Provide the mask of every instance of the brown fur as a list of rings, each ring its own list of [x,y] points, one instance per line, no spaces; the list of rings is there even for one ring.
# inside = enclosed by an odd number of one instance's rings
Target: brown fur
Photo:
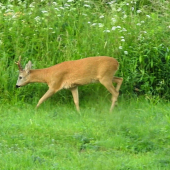
[[[75,104],[78,111],[79,111],[79,106],[78,87],[79,85],[83,85],[95,82],[99,82],[104,85],[107,89],[112,95],[112,104],[110,110],[110,112],[113,108],[119,94],[119,90],[123,80],[123,78],[114,77],[115,74],[119,67],[119,64],[115,58],[104,56],[100,56],[98,57],[90,57],[78,60],[70,61],[66,61],[59,64],[57,64],[48,68],[42,69],[31,70],[31,62],[29,61],[24,70],[22,68],[20,64],[20,59],[17,63],[18,66],[20,71],[18,80],[16,86],[18,87],[23,86],[29,83],[37,82],[41,82],[49,84],[48,85],[49,89],[39,101],[37,105],[37,107],[44,101],[49,97],[58,91],[62,89],[70,89],[72,93],[74,101]],[[112,83],[114,82],[118,84],[117,85],[116,90]]]

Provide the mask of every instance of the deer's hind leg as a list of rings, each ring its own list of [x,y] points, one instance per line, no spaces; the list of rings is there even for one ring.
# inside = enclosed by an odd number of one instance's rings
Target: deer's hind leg
[[[111,80],[109,76],[109,78],[105,77],[103,78],[100,80],[99,80],[101,84],[105,86],[108,91],[112,94],[112,102],[110,110],[110,112],[113,110],[115,103],[116,102],[119,95],[119,93],[115,88],[112,83],[112,78]]]
[[[75,87],[70,89],[72,94],[75,105],[78,112],[80,111],[79,106],[79,100],[78,87]]]
[[[119,91],[119,90],[122,84],[123,80],[124,79],[120,77],[116,77],[114,76],[112,81],[115,83],[117,83],[116,90],[118,93]]]

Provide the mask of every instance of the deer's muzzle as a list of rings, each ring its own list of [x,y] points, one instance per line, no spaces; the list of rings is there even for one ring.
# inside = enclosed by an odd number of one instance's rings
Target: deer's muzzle
[[[16,88],[19,88],[21,86],[17,85],[16,84]]]

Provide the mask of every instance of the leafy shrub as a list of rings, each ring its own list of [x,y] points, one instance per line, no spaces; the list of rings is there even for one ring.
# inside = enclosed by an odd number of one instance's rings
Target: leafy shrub
[[[170,83],[169,75],[170,69],[169,58],[170,60],[169,44],[170,46],[169,34],[170,26],[168,21],[170,13],[170,5],[169,1],[161,1],[141,0],[131,1],[127,0],[121,1],[77,1],[73,0],[63,1],[24,1],[17,0],[13,1],[2,1],[0,5],[1,9],[0,16],[0,22],[2,23],[0,27],[0,50],[1,56],[0,60],[1,64],[1,81],[0,90],[3,97],[10,99],[10,96],[16,94],[14,88],[17,77],[16,67],[13,63],[18,60],[18,56],[22,54],[22,59],[23,65],[30,60],[34,63],[34,68],[39,68],[48,67],[54,64],[67,60],[72,60],[90,56],[105,55],[117,58],[120,64],[120,69],[118,75],[124,77],[124,82],[121,89],[124,93],[132,94],[136,90],[139,94],[158,95],[168,99],[170,92],[168,86]],[[20,92],[26,96],[30,95],[31,85]],[[42,92],[38,87],[34,87],[37,94]]]

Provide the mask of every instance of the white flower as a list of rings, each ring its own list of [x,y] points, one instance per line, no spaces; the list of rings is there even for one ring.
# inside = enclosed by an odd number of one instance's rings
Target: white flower
[[[40,21],[40,17],[38,16],[35,18],[34,18],[38,23]]]
[[[132,7],[131,10],[134,11],[134,7]]]
[[[119,37],[122,39],[124,39],[124,36]]]
[[[102,15],[98,18],[104,18],[104,15]]]
[[[0,5],[1,10],[7,9],[6,8],[6,6],[2,6]]]
[[[122,42],[125,42],[125,39],[121,39]]]
[[[123,17],[123,18],[127,18],[127,17],[126,13]]]
[[[112,2],[108,2],[106,3],[110,5],[114,3],[114,1],[110,1]]]
[[[64,4],[65,7],[69,7],[70,5],[66,3],[67,4]]]
[[[121,27],[122,26],[118,26],[116,27],[120,29]]]
[[[91,22],[88,22],[89,25]]]
[[[113,24],[117,21],[116,20],[115,18],[112,18],[112,22]]]
[[[139,26],[142,24],[138,23],[135,25]]]
[[[98,24],[97,23],[94,23],[90,26],[94,26]]]
[[[110,30],[105,30],[102,32],[110,32]]]
[[[8,8],[5,12],[7,13],[14,12],[13,10],[9,9]]]
[[[121,11],[121,8],[118,8],[117,10],[118,12]]]
[[[141,13],[142,11],[141,10],[137,10],[137,13]]]
[[[124,51],[124,54],[127,55],[128,55],[128,51]]]
[[[121,30],[125,32],[128,31],[124,28]]]
[[[90,5],[84,4],[84,6],[90,8]]]
[[[117,27],[115,26],[113,26],[111,30],[116,30]]]
[[[32,2],[29,6],[30,8],[34,8],[35,6],[34,7],[35,2]]]
[[[119,46],[119,49],[123,49],[123,47],[121,46]]]
[[[170,28],[170,26],[167,27]]]
[[[42,13],[47,13],[49,11],[42,11]]]
[[[145,23],[145,21],[141,21],[141,23]]]
[[[103,27],[104,25],[105,24],[99,23],[98,22],[99,27]]]
[[[13,8],[13,5],[9,4],[8,6],[7,4],[7,8]]]
[[[130,3],[126,3],[127,7],[129,4]]]
[[[73,2],[75,0],[67,0],[67,2]]]
[[[150,18],[150,15],[146,15],[147,18]]]

